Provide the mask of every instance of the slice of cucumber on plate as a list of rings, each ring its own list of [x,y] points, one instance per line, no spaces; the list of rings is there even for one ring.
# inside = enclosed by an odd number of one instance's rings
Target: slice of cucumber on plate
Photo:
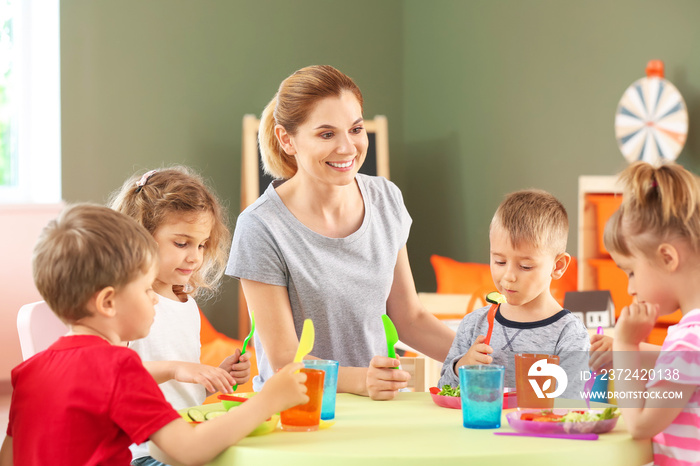
[[[226,411],[208,411],[204,416],[206,420],[209,420],[223,415],[226,414]]]
[[[206,419],[204,413],[198,409],[194,408],[191,408],[187,410],[187,416],[192,420],[190,421],[197,422],[197,423],[204,422]]]

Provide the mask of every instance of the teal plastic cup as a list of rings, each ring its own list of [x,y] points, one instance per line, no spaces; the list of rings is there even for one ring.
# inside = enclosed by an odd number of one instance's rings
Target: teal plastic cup
[[[491,429],[500,428],[502,412],[504,381],[504,365],[467,365],[458,367],[463,420],[463,427],[477,429]]]
[[[324,371],[324,383],[322,404],[321,417],[322,420],[331,420],[335,418],[335,412],[338,372],[339,362],[334,360],[304,360],[303,363],[305,368],[316,369]]]

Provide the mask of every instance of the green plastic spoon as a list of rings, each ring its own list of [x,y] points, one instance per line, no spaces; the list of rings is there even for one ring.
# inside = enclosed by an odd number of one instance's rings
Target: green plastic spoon
[[[388,315],[382,314],[382,319],[386,337],[388,357],[392,358],[396,358],[396,355],[394,346],[399,340],[397,331],[393,323]]]
[[[245,339],[242,346],[241,355],[245,354],[247,347],[248,343],[254,332],[255,328],[255,323],[254,314],[252,310],[250,310],[251,318],[251,329],[249,333]],[[237,389],[238,384],[233,385],[233,391],[236,391]]]
[[[294,360],[295,363],[301,362],[306,355],[310,353],[313,348],[315,337],[315,333],[313,323],[311,319],[305,319],[303,326],[302,333],[300,339],[299,344]]]

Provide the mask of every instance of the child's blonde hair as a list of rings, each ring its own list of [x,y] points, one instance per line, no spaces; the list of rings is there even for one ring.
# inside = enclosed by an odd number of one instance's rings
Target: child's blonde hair
[[[604,233],[604,243],[607,250],[631,257],[633,248],[647,254],[652,253],[660,242],[673,239],[683,239],[696,251],[700,251],[700,186],[697,177],[679,165],[671,162],[655,167],[645,162],[635,162],[626,168],[620,175],[620,181],[623,186],[623,201],[620,208],[611,216],[606,225]]]
[[[132,219],[103,206],[88,204],[77,204],[65,208],[56,219],[51,221],[43,230],[33,251],[33,276],[38,291],[55,314],[65,323],[74,323],[90,315],[85,305],[93,295],[106,287],[111,286],[118,290],[138,277],[140,273],[146,274],[151,267],[157,263],[158,247],[152,236],[140,225]]]
[[[296,135],[299,126],[305,122],[316,105],[321,100],[328,97],[339,97],[343,91],[348,91],[354,94],[358,101],[362,110],[363,98],[359,88],[351,78],[329,65],[317,65],[303,68],[295,72],[284,80],[280,85],[278,91],[265,108],[261,116],[260,128],[258,134],[258,140],[264,171],[277,179],[290,179],[297,172],[297,165],[295,157],[287,154],[280,145],[275,134],[275,125],[279,124],[291,135]]]
[[[112,208],[133,218],[153,234],[169,216],[208,213],[212,215],[213,223],[211,234],[204,252],[204,259],[201,267],[193,273],[186,289],[177,291],[197,296],[205,292],[210,296],[216,291],[226,266],[230,241],[227,214],[215,194],[206,184],[201,176],[184,166],[175,166],[170,168],[155,170],[142,174],[135,174],[124,183],[121,189],[112,194],[109,204]]]
[[[568,236],[568,216],[566,210],[559,200],[549,193],[542,190],[530,189],[510,193],[499,206],[491,222],[490,229],[498,226],[508,233],[513,246],[529,245],[538,248],[546,248],[551,250],[556,254],[566,252],[566,248]]]

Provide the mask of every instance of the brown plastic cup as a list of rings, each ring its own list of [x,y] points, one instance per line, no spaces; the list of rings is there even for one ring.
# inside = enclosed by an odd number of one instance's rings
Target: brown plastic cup
[[[517,353],[515,356],[515,376],[517,399],[517,408],[552,409],[554,405],[554,398],[550,398],[545,395],[548,393],[553,393],[556,388],[556,379],[551,376],[545,376],[529,375],[529,371],[531,366],[538,361],[546,359],[548,364],[554,364],[559,365],[559,356],[543,354]],[[532,384],[534,382],[539,386],[542,397],[539,396]]]

